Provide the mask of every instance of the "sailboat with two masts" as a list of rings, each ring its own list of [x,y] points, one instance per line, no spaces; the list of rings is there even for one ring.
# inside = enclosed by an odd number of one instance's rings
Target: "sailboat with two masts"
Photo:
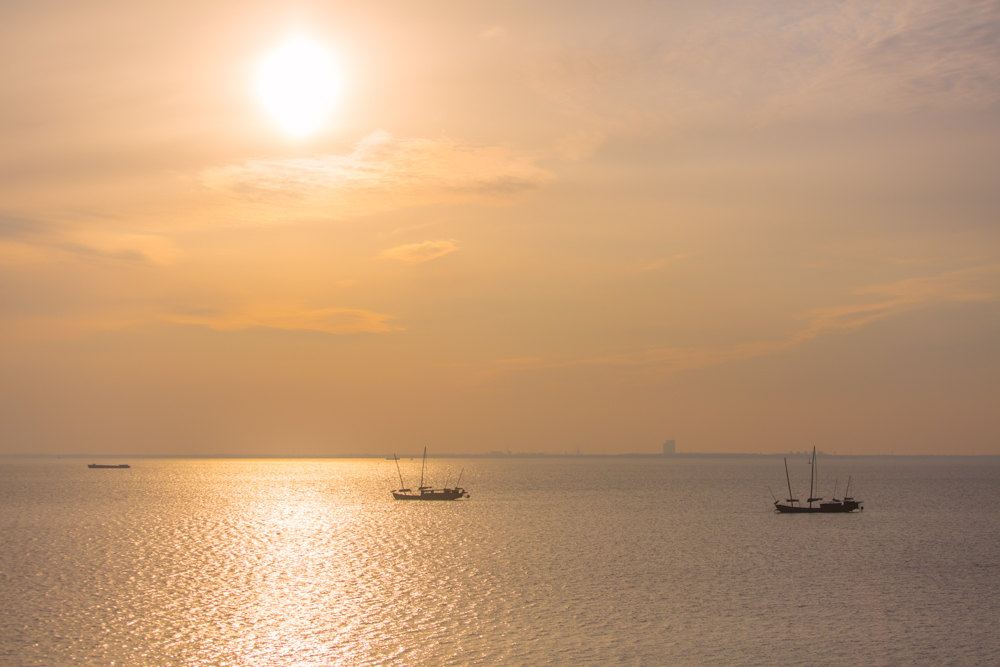
[[[775,511],[782,513],[848,513],[864,509],[861,501],[850,496],[851,479],[849,478],[847,488],[843,499],[832,498],[826,501],[821,497],[814,497],[816,474],[816,449],[814,445],[810,464],[811,468],[810,489],[807,505],[802,505],[800,500],[793,496],[787,462],[787,458],[784,459],[788,496],[783,504],[779,499],[774,501]]]
[[[424,478],[427,449],[425,445],[422,458],[420,484],[416,490],[407,488],[402,477],[397,455],[393,455],[400,481],[400,488],[391,492],[395,500],[423,500],[427,501],[456,500],[470,497],[469,493],[457,484],[461,481],[461,472],[454,487],[447,487],[439,489],[424,485]]]

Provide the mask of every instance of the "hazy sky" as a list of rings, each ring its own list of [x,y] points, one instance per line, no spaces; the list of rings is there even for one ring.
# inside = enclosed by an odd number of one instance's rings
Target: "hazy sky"
[[[842,453],[1000,453],[1000,4],[993,2],[494,2],[304,3],[272,2],[4,2],[0,19],[0,452],[324,453],[414,451],[425,442],[434,451],[649,451],[671,436],[686,451],[776,451],[811,447]],[[293,35],[305,35],[333,53],[343,80],[334,110],[318,133],[298,139],[284,135],[254,94],[258,63]]]

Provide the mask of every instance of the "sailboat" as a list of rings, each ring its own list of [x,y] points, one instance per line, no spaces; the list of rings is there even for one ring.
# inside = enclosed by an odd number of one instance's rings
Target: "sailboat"
[[[420,484],[416,490],[407,488],[402,477],[397,455],[393,455],[400,481],[400,488],[391,492],[395,500],[422,500],[426,501],[437,500],[456,500],[470,497],[467,491],[458,485],[461,479],[461,472],[454,487],[439,489],[424,485],[424,477],[427,449],[425,445],[422,459]]]
[[[782,513],[846,513],[864,509],[861,501],[849,495],[850,491],[851,479],[849,478],[847,488],[843,499],[834,498],[824,501],[823,497],[814,497],[816,474],[816,448],[814,447],[812,452],[811,463],[810,492],[807,501],[807,505],[802,505],[800,500],[795,498],[791,488],[789,472],[788,473],[787,457],[784,462],[788,492],[788,496],[783,504],[779,499],[774,501],[775,511]]]

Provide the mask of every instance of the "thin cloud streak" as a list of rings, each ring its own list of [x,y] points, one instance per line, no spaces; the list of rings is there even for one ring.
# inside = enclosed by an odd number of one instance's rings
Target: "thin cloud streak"
[[[263,204],[298,205],[332,212],[361,214],[432,203],[473,200],[500,201],[538,187],[552,179],[552,174],[536,165],[534,157],[499,146],[477,146],[448,140],[398,139],[381,129],[360,141],[350,152],[305,158],[263,159],[209,169],[202,173],[201,181],[210,188],[223,191],[239,199]]]
[[[69,255],[80,259],[118,261],[162,266],[172,264],[177,258],[180,252],[166,237],[153,234],[140,234],[92,229],[77,229],[44,221],[15,217],[0,217],[0,251],[4,256],[33,257],[42,261],[50,258],[53,253]]]
[[[423,242],[399,245],[386,249],[380,254],[381,258],[399,261],[406,263],[422,263],[435,260],[457,251],[460,246],[453,240],[429,240]]]
[[[672,135],[722,127],[761,127],[789,122],[832,121],[875,115],[898,117],[921,112],[978,112],[994,110],[1000,102],[1000,5],[994,2],[942,3],[908,2],[881,3],[845,2],[784,5],[754,4],[730,5],[723,14],[706,8],[685,22],[666,23],[660,14],[671,14],[667,9],[653,6],[646,17],[657,33],[611,37],[600,31],[589,41],[538,43],[522,66],[536,93],[571,121],[574,129],[562,139],[568,155],[590,155],[607,135],[644,135],[652,129]]]
[[[690,253],[675,253],[675,254],[646,261],[639,264],[634,270],[638,273],[652,273],[661,271],[673,265],[690,257]]]
[[[382,334],[404,331],[404,327],[395,323],[393,316],[365,309],[349,308],[297,308],[260,306],[222,311],[194,308],[186,310],[123,309],[109,310],[87,314],[6,317],[0,330],[0,339],[19,340],[65,340],[87,335],[139,329],[159,325],[191,326],[224,333],[236,333],[257,330],[268,330],[292,333],[315,333],[335,336],[365,334]]]
[[[501,25],[492,25],[482,30],[479,34],[480,39],[487,41],[496,41],[505,39],[508,35],[507,29]]]
[[[393,318],[389,315],[363,309],[341,308],[298,309],[257,307],[233,312],[203,314],[199,313],[179,313],[160,315],[161,320],[175,324],[199,326],[218,331],[243,331],[255,329],[268,329],[295,332],[308,332],[334,335],[357,334],[378,334],[399,331],[403,328],[392,322]]]
[[[645,374],[660,374],[711,367],[733,362],[782,353],[827,335],[855,331],[914,310],[943,304],[993,301],[1000,298],[1000,263],[960,270],[934,276],[912,278],[891,283],[871,286],[858,291],[859,296],[878,296],[876,301],[813,309],[803,315],[806,325],[785,338],[714,346],[658,347],[635,352],[564,360],[546,360],[539,358],[503,359],[494,363],[492,375],[510,372],[564,369],[589,366],[604,366],[636,369]]]

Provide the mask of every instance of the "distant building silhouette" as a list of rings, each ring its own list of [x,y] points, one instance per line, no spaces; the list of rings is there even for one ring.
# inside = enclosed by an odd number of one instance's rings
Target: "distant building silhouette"
[[[662,449],[662,456],[672,456],[676,454],[676,444],[674,439],[669,439],[663,442]]]

